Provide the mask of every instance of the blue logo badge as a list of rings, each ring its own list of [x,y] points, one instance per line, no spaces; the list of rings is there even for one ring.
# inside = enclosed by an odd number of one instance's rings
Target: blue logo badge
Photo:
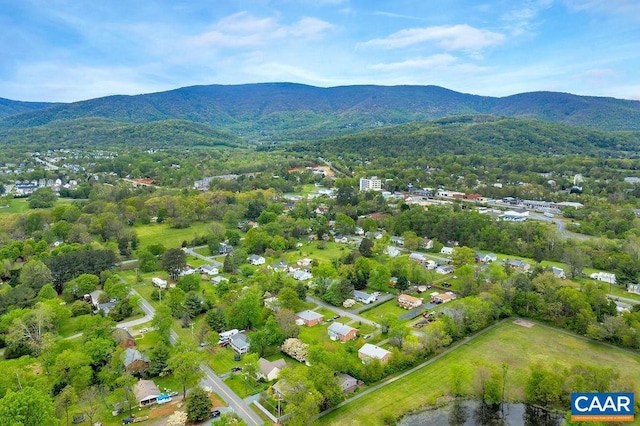
[[[621,422],[634,422],[634,393],[571,393],[571,421]]]

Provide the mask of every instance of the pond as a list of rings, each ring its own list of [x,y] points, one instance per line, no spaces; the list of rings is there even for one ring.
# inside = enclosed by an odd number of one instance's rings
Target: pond
[[[487,405],[475,400],[457,400],[445,406],[435,409],[426,410],[404,416],[398,423],[399,426],[447,425],[454,426],[493,425],[500,426],[556,426],[562,424],[564,415],[547,411],[543,409],[522,403]]]

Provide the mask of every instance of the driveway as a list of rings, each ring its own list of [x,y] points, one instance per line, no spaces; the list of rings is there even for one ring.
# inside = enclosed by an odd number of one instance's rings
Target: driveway
[[[305,300],[308,302],[314,303],[335,313],[341,316],[350,318],[353,320],[362,322],[362,323],[371,325],[375,327],[380,327],[377,323],[372,321],[353,313],[334,306],[324,302],[316,298],[311,296],[307,296]]]

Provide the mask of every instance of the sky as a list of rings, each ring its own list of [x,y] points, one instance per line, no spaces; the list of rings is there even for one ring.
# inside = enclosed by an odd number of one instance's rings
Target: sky
[[[292,82],[324,87],[363,84],[390,85],[437,85],[460,92],[490,96],[503,96],[532,91],[552,91],[640,100],[640,0],[271,0],[0,0],[0,97],[25,101],[71,102],[115,94],[131,95],[169,90],[192,85]]]

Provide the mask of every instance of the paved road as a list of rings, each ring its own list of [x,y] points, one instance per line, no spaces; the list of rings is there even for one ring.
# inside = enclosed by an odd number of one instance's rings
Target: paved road
[[[376,301],[370,304],[362,306],[353,310],[354,315],[355,314],[359,314],[362,310],[367,310],[375,306],[383,303],[396,297],[394,294],[385,294],[378,297]]]
[[[307,296],[306,301],[309,302],[314,303],[344,317],[347,317],[357,321],[377,327],[380,327],[377,323],[355,314],[334,306],[326,303],[314,297]]]
[[[205,247],[207,246],[199,246],[201,247],[188,248],[184,248],[185,253],[192,256],[202,260],[204,260],[210,263],[216,267],[220,269],[223,265],[223,264],[215,259],[216,256],[206,256],[200,254],[195,251],[195,249]]]
[[[201,363],[200,367],[203,371],[205,375],[200,383],[209,388],[221,397],[233,411],[239,415],[249,426],[263,425],[263,421],[257,414],[253,412],[249,405],[234,393],[205,363]],[[132,293],[140,297],[140,305],[145,313],[145,317],[153,318],[156,310],[136,291],[132,289]],[[175,331],[171,330],[170,337],[170,341],[173,345],[177,342],[179,337]],[[127,322],[126,326],[133,325],[137,325],[142,319]],[[117,327],[123,327],[125,323],[121,323]]]
[[[250,408],[248,404],[237,395],[205,364],[201,364],[201,368],[204,372],[204,376],[201,381],[201,386],[210,388],[216,392],[221,398],[225,400],[230,407],[249,425],[262,425],[263,423],[262,419]]]
[[[622,302],[629,305],[636,305],[640,304],[640,301],[633,299],[619,296],[610,294],[607,294],[607,297],[612,300]]]

